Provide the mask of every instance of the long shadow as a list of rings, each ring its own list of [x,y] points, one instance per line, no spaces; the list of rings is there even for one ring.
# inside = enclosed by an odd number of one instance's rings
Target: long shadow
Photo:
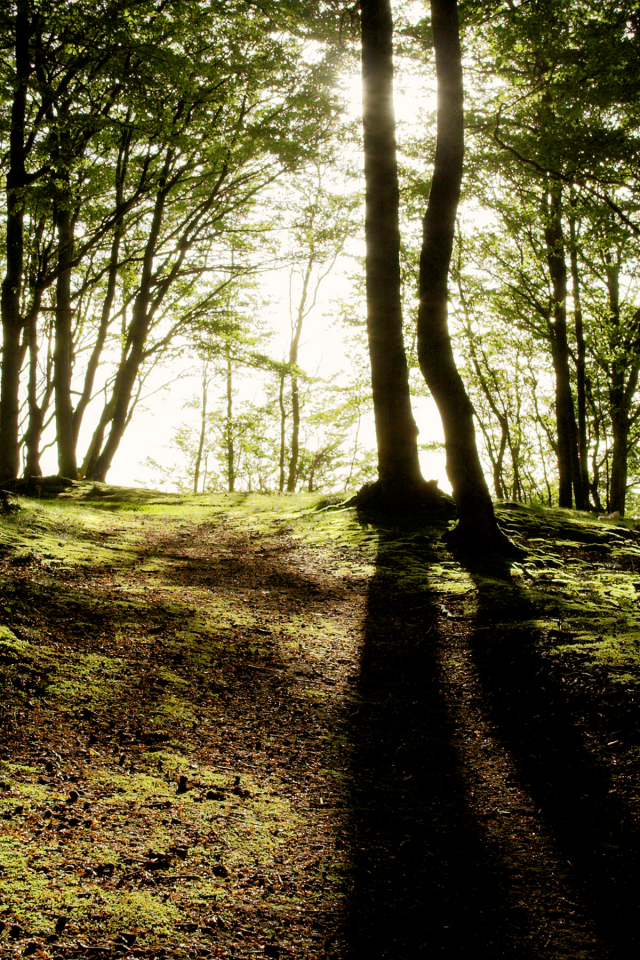
[[[129,605],[125,614],[106,597],[102,613],[96,614],[92,598],[72,581],[62,596],[57,585],[48,585],[39,592],[42,628],[63,638],[72,649],[111,654],[119,624],[115,613],[139,624],[139,634],[162,637],[157,654],[139,654],[136,628],[127,630],[128,640],[118,641],[117,654],[132,665],[118,701],[83,710],[80,702],[74,716],[61,720],[52,731],[52,744],[69,737],[70,730],[82,746],[97,745],[108,755],[116,741],[135,762],[148,747],[178,739],[194,755],[204,757],[203,763],[220,763],[223,771],[228,764],[236,774],[271,777],[299,802],[326,792],[323,771],[343,765],[342,738],[328,736],[341,728],[342,712],[338,698],[305,696],[310,690],[290,670],[291,664],[280,655],[278,646],[265,637],[267,627],[238,626],[229,642],[221,644],[214,628],[197,642],[215,657],[216,682],[201,675],[192,649],[174,638],[193,612],[180,594],[171,611],[143,599]],[[281,615],[280,604],[305,614],[327,614],[342,597],[319,578],[297,572],[275,542],[273,559],[240,557],[237,564],[208,562],[205,557],[165,570],[163,585],[211,587],[228,599],[244,588],[273,587],[267,596],[252,597],[251,612],[261,624],[269,625]],[[338,941],[341,923],[333,899],[319,897],[324,881],[312,873],[299,877],[283,851],[277,869],[283,876],[289,898],[308,899],[307,907],[281,917],[277,910],[257,899],[251,912],[243,914],[242,929],[246,936],[264,937],[264,929],[308,945],[311,927],[320,929],[327,941]],[[186,696],[197,714],[212,712],[211,697],[215,696],[215,726],[203,734],[195,724],[165,717],[159,725],[153,719],[167,692],[153,677],[156,660],[186,681]],[[316,856],[330,864],[333,834],[324,827],[324,810],[295,844],[294,858]],[[34,605],[33,585],[27,580],[15,591],[26,614]],[[230,946],[229,957],[242,950],[235,941],[235,925],[215,937]],[[247,539],[230,535],[224,546],[242,555]],[[176,658],[172,664],[162,644],[169,639]],[[129,865],[116,866],[115,877],[121,872],[134,876]],[[211,760],[208,750],[219,746],[223,757]],[[111,873],[95,882],[111,884]],[[299,665],[305,667],[304,653],[299,653]],[[165,549],[171,550],[171,538],[166,538]],[[12,739],[24,736],[18,729]],[[23,738],[29,750],[28,733]]]
[[[400,589],[390,567],[388,548],[393,537],[382,535],[376,573],[371,581],[356,703],[352,718],[352,885],[347,921],[350,958],[408,960],[420,957],[470,958],[480,956],[524,960],[532,955],[526,941],[526,920],[504,906],[507,875],[484,844],[481,831],[465,802],[465,784],[453,743],[453,732],[435,658],[440,640],[437,630],[438,615],[433,595]],[[427,547],[418,549],[416,559],[427,565],[434,560]]]
[[[610,772],[589,750],[570,703],[541,651],[540,639],[530,622],[540,615],[521,589],[511,581],[507,570],[465,565],[478,588],[479,606],[475,632],[470,645],[483,689],[484,700],[497,733],[517,765],[520,774],[550,828],[558,847],[572,866],[583,904],[593,919],[607,957],[629,958],[640,945],[640,834],[636,819],[615,789]],[[488,572],[503,578],[503,585],[487,577]]]

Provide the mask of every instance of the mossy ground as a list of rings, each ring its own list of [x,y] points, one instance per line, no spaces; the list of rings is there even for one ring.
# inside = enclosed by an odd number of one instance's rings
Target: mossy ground
[[[21,511],[0,518],[0,957],[387,957],[611,957],[637,933],[636,866],[639,738],[636,717],[640,675],[640,537],[631,528],[571,512],[498,507],[502,525],[529,553],[519,565],[461,565],[441,546],[439,529],[380,528],[360,521],[353,510],[312,495],[276,498],[240,494],[188,498],[79,483],[54,500],[21,499]]]

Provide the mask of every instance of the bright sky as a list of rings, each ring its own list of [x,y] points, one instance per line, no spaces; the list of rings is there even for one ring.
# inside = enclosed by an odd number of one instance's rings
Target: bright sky
[[[189,363],[185,360],[178,371],[161,370],[153,376],[150,389],[158,391],[138,409],[118,450],[108,477],[109,482],[123,485],[152,484],[153,472],[143,463],[148,456],[159,462],[168,463],[175,459],[175,452],[169,450],[169,443],[176,429],[186,422],[196,423],[198,413],[184,409],[184,404],[199,392],[197,361],[189,376]],[[333,324],[334,302],[353,296],[348,274],[354,270],[353,255],[339,259],[333,272],[321,289],[316,308],[306,323],[300,350],[300,366],[310,373],[326,376],[348,368],[343,335]],[[395,103],[399,125],[415,128],[423,116],[435,108],[435,96],[418,77],[405,74],[396,84]],[[265,277],[264,292],[270,302],[275,334],[270,355],[283,359],[288,348],[289,322],[287,297],[288,281],[281,273],[274,273]],[[414,404],[414,414],[419,427],[421,442],[443,441],[442,428],[434,402],[420,397]],[[451,490],[446,475],[443,452],[422,453],[421,460],[425,479],[436,479],[443,489]],[[345,83],[354,117],[360,116],[361,108],[360,74],[353,74]],[[367,447],[375,448],[375,430],[372,416],[360,435]],[[57,473],[54,448],[42,455],[44,473]],[[81,438],[79,450],[84,453],[93,424],[89,423]],[[186,375],[166,389],[159,389],[165,381],[184,371]],[[363,256],[364,250],[361,242],[351,244],[348,253]]]

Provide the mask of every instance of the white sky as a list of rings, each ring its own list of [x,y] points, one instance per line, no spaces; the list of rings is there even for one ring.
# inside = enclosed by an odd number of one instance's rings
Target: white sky
[[[175,460],[175,452],[169,449],[170,440],[176,429],[186,422],[196,423],[198,413],[184,409],[184,404],[199,392],[199,362],[193,361],[193,376],[185,376],[165,390],[160,390],[137,410],[116,454],[108,479],[109,483],[121,485],[152,484],[153,471],[144,464],[147,457],[168,464]],[[351,256],[341,258],[321,289],[315,311],[307,320],[300,349],[299,365],[308,372],[326,376],[348,368],[343,335],[332,323],[332,302],[352,295],[348,276],[355,266]],[[396,84],[395,101],[398,124],[410,128],[420,122],[420,115],[435,108],[434,94],[416,77],[406,76]],[[265,276],[264,291],[271,304],[275,335],[270,351],[275,358],[283,358],[288,347],[289,323],[287,294],[288,282],[282,272]],[[419,442],[443,441],[442,427],[433,401],[419,397],[414,404],[414,413],[420,432]],[[445,469],[444,452],[422,453],[421,461],[425,479],[436,479],[443,489],[450,491]],[[353,115],[359,117],[361,112],[361,87],[359,73],[345,80]],[[152,376],[151,389],[156,390],[179,371],[189,371],[189,362],[184,360],[177,371],[162,370]],[[42,456],[43,473],[57,473],[56,451],[52,448]],[[361,431],[361,439],[370,448],[375,448],[375,431],[372,416]],[[89,420],[80,438],[79,453],[83,456],[94,424]],[[363,256],[363,245],[352,244],[349,253]]]

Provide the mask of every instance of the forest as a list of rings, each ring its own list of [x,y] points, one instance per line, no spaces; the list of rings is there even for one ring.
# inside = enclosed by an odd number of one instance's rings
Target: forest
[[[6,4],[2,17],[3,258],[0,474],[4,480],[41,476],[42,451],[55,449],[58,475],[104,481],[138,406],[180,368],[193,372],[192,419],[165,441],[180,454],[180,465],[158,465],[186,490],[354,490],[375,476],[376,453],[364,427],[373,409],[366,334],[366,306],[361,122],[345,105],[344,78],[357,73],[360,54],[358,9],[345,3],[135,3]],[[461,4],[465,153],[447,290],[454,355],[471,403],[482,464],[495,498],[625,514],[637,483],[638,344],[636,174],[637,11],[625,3],[501,3]],[[418,321],[421,229],[430,194],[436,136],[434,47],[431,23],[422,4],[404,2],[394,7],[397,84],[408,86],[417,114],[390,134],[398,143],[400,321],[413,404],[434,391],[420,374]],[[328,307],[332,333],[350,358],[325,376],[298,359],[322,285],[330,286],[338,263],[347,277]],[[267,300],[284,287],[285,333],[273,342],[273,316]],[[422,426],[419,452],[443,445]]]
[[[256,960],[467,960],[627,960],[639,946],[639,905],[640,477],[640,9],[632,0],[5,0],[0,6],[0,248],[2,344],[0,375],[0,957],[45,960]]]

